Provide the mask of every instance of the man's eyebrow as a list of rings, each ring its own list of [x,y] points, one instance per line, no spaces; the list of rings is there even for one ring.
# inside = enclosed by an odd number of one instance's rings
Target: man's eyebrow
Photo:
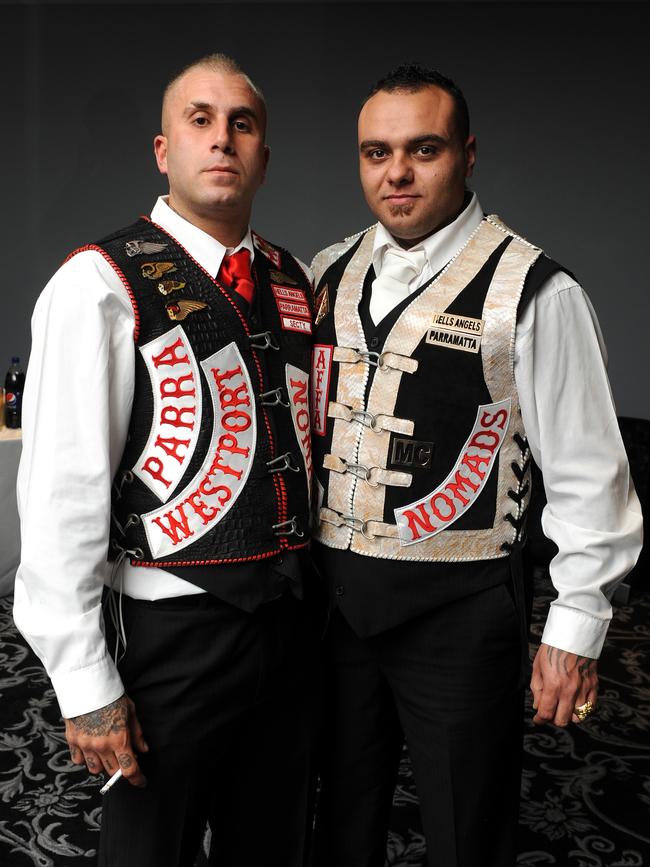
[[[406,143],[407,147],[415,147],[427,143],[435,143],[443,146],[449,144],[449,139],[437,133],[427,133],[409,140]],[[375,148],[379,148],[386,149],[388,145],[384,140],[374,140],[368,139],[361,142],[359,146],[362,151]]]
[[[254,110],[254,109],[247,105],[243,105],[234,107],[229,110],[229,117],[243,116],[247,116],[257,121],[258,119],[258,114]]]
[[[212,110],[213,106],[209,103],[200,101],[191,101],[185,110],[184,114],[188,115],[196,110],[200,110],[207,111]]]
[[[258,121],[258,116],[254,109],[247,105],[231,107],[228,112],[229,117],[233,117],[245,115]],[[197,110],[202,111],[213,111],[215,106],[210,103],[202,101],[191,101],[185,111],[185,114],[188,115]]]

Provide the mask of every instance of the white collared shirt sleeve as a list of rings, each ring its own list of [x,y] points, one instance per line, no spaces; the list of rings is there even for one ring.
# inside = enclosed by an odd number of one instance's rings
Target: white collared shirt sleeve
[[[633,487],[606,372],[606,352],[596,316],[582,288],[568,275],[559,271],[542,286],[518,322],[515,351],[515,377],[520,398],[523,421],[533,457],[543,473],[547,502],[541,519],[545,535],[557,544],[559,551],[551,563],[550,574],[558,596],[551,606],[541,641],[564,650],[596,659],[600,654],[612,613],[610,601],[616,585],[634,566],[642,545],[642,521],[640,505]]]
[[[21,519],[22,553],[15,585],[14,615],[17,626],[44,664],[57,695],[63,716],[69,718],[106,706],[125,691],[104,641],[101,596],[106,574],[112,480],[124,449],[133,397],[134,359],[134,316],[127,294],[115,273],[99,253],[88,250],[73,257],[53,277],[38,300],[32,320],[33,343],[25,387],[23,407],[23,450],[18,479],[18,500]]]

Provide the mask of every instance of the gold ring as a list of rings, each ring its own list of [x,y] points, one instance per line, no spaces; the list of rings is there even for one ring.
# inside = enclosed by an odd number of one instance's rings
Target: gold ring
[[[591,701],[587,700],[585,703],[579,706],[575,707],[575,713],[578,718],[580,722],[583,722],[594,709]]]

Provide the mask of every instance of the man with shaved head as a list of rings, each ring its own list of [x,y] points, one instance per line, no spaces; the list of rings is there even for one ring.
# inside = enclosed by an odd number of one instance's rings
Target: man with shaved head
[[[384,867],[390,809],[403,740],[408,742],[430,867],[515,867],[524,683],[528,680],[528,649],[521,561],[532,457],[543,469],[548,500],[542,525],[559,549],[550,571],[559,596],[551,607],[531,679],[536,723],[579,724],[597,707],[597,661],[611,615],[610,599],[616,584],[634,564],[640,548],[641,520],[604,368],[602,342],[593,311],[574,278],[495,216],[486,216],[468,185],[477,156],[466,103],[457,85],[437,71],[412,64],[398,68],[376,84],[362,107],[358,120],[360,173],[364,194],[378,224],[323,251],[314,259],[316,323],[313,371],[313,449],[319,509],[313,554],[327,580],[332,605],[328,638],[328,714],[316,837],[317,867]]]
[[[211,828],[210,864],[295,867],[303,865],[311,813],[315,646],[319,631],[306,556],[311,480],[308,385],[312,326],[311,274],[289,253],[250,231],[251,207],[267,170],[266,109],[262,94],[231,58],[217,54],[200,59],[171,80],[163,97],[162,132],[153,139],[157,166],[169,181],[169,195],[158,198],[151,215],[71,254],[40,296],[33,319],[33,346],[24,398],[24,444],[19,483],[23,547],[15,592],[15,620],[48,671],[60,704],[73,763],[116,780],[104,796],[98,864],[109,867],[192,867],[208,820]]]

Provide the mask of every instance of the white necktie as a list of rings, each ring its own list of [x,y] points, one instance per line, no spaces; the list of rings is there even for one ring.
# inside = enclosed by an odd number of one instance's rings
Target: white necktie
[[[400,248],[389,247],[384,254],[380,272],[372,284],[372,291],[369,309],[372,320],[376,325],[398,304],[409,295],[409,285],[422,271],[426,262],[426,257],[423,250],[408,251]]]

